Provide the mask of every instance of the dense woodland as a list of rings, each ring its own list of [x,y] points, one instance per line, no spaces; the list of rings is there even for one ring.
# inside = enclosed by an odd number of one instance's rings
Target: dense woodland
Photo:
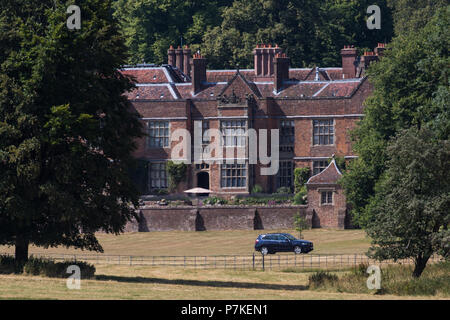
[[[344,45],[353,44],[361,48],[374,48],[378,42],[389,42],[393,35],[392,12],[386,0],[371,1],[365,0],[338,1],[334,0],[319,1],[313,0],[237,0],[233,1],[219,0],[206,1],[184,0],[161,1],[157,0],[116,0],[114,4],[114,14],[119,20],[130,51],[129,63],[140,63],[144,62],[160,64],[167,61],[167,49],[171,45],[189,44],[194,50],[200,50],[208,59],[210,69],[234,68],[238,63],[241,68],[249,68],[253,66],[252,51],[256,44],[261,43],[277,44],[286,50],[294,67],[311,66],[317,64],[323,66],[340,66],[340,50]],[[379,5],[382,15],[382,30],[370,30],[366,27],[367,7],[375,3]]]
[[[208,58],[209,67],[214,69],[233,68],[238,64],[242,68],[249,68],[253,66],[252,51],[256,44],[261,43],[277,44],[287,51],[293,67],[326,66],[340,66],[340,49],[349,44],[357,46],[360,50],[371,50],[380,42],[390,42],[393,36],[403,33],[407,30],[423,27],[432,15],[434,8],[448,2],[444,0],[427,0],[423,1],[405,0],[326,0],[322,1],[310,0],[170,0],[116,0],[113,4],[115,17],[119,20],[130,54],[129,63],[166,63],[168,46],[187,44]],[[377,4],[381,10],[381,29],[369,30],[366,25],[368,6]]]

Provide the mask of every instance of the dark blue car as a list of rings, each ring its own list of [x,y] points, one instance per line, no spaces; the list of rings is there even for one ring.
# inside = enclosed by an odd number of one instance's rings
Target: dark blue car
[[[255,242],[255,250],[260,251],[263,255],[276,253],[277,252],[294,252],[297,254],[303,253],[307,253],[313,250],[313,243],[309,241],[305,240],[297,239],[293,236],[289,234],[285,233],[272,233],[270,234],[265,234],[259,235]]]

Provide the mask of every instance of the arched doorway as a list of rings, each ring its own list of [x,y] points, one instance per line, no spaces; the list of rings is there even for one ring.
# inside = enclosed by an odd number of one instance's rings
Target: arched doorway
[[[197,175],[197,187],[203,188],[205,189],[209,189],[209,173],[207,172],[199,172]]]

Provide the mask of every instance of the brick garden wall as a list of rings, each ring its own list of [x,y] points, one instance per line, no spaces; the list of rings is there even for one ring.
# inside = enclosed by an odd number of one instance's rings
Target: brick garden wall
[[[268,207],[260,207],[254,206],[250,207],[236,206],[210,207],[197,208],[188,206],[181,206],[177,207],[147,207],[140,210],[140,219],[139,223],[135,221],[128,224],[125,231],[131,232],[168,231],[194,231],[217,230],[255,230],[262,229],[266,230],[281,229],[294,229],[294,216],[298,211],[307,221],[311,226],[311,215],[307,215],[307,206],[294,206],[284,207],[280,206]]]

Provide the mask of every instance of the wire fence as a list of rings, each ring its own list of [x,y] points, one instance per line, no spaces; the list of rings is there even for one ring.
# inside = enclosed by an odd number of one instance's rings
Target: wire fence
[[[52,259],[56,261],[82,261],[97,265],[149,266],[150,267],[178,267],[196,269],[223,269],[246,270],[273,270],[290,269],[317,270],[321,269],[330,270],[340,270],[344,269],[355,268],[361,265],[369,265],[373,264],[381,266],[392,264],[413,264],[413,260],[409,259],[377,261],[368,257],[364,254],[286,254],[264,255],[256,252],[248,255],[228,255],[206,256],[143,256],[84,254],[55,254],[33,253],[33,257]],[[429,263],[441,261],[441,257],[435,255],[430,258]]]

